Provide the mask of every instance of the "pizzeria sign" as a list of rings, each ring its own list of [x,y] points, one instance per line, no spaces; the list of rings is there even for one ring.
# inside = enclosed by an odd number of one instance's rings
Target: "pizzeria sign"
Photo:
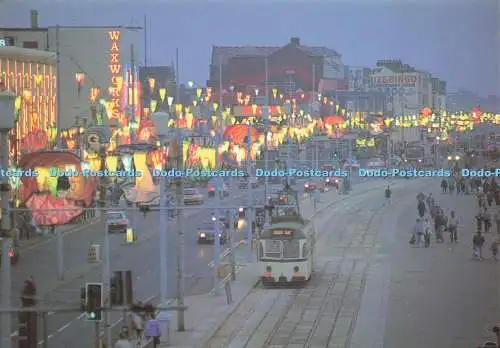
[[[379,85],[384,86],[388,85],[409,86],[415,86],[417,81],[417,76],[409,75],[399,75],[393,76],[395,75],[391,76],[380,76],[372,77],[372,83],[375,85]]]

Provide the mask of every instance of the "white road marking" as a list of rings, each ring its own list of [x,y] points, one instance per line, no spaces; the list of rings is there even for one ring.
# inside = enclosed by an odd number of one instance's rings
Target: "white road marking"
[[[44,344],[44,340],[42,340],[38,342],[38,345],[43,345]],[[46,337],[49,339],[50,339],[54,336],[51,334]]]
[[[58,329],[57,328],[57,332],[61,332],[67,328],[72,324],[72,322],[68,322],[68,323],[64,325]]]

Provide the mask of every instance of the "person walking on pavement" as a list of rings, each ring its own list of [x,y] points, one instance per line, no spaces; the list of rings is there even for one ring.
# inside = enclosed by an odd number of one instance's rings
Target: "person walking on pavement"
[[[120,332],[118,341],[116,343],[114,347],[115,348],[133,348],[132,344],[126,335],[122,332]]]
[[[153,347],[156,348],[159,346],[160,342],[161,333],[160,326],[159,322],[154,313],[150,314],[150,318],[146,323],[145,331],[145,335],[148,339],[152,339],[153,341]]]
[[[476,225],[476,229],[479,233],[480,232],[482,231],[483,221],[483,215],[481,211],[480,211],[475,215]]]
[[[489,233],[492,225],[492,219],[491,214],[485,206],[483,213],[484,229],[485,233]]]
[[[416,223],[414,227],[413,233],[415,237],[415,245],[418,247],[422,247],[424,244],[424,239],[423,241],[424,235],[424,225],[422,219],[418,218],[416,219]]]
[[[386,186],[388,187],[385,190],[385,192],[386,204],[389,205],[391,204],[391,200],[392,192],[390,186]]]
[[[442,193],[445,194],[447,193],[448,184],[446,180],[444,178],[441,183],[441,185]]]
[[[498,261],[498,252],[500,244],[500,236],[496,235],[493,239],[490,246],[490,249],[492,253],[493,259],[496,261]]]
[[[473,254],[475,259],[478,260],[483,260],[482,253],[482,249],[485,242],[485,240],[480,231],[476,231],[478,232],[473,236]]]
[[[430,247],[432,231],[431,230],[431,226],[429,221],[428,218],[425,218],[424,227],[424,238],[425,246],[426,248]]]
[[[450,234],[450,240],[453,244],[458,242],[458,232],[459,220],[455,213],[455,211],[451,211],[450,216],[448,223],[448,227]]]
[[[500,211],[497,211],[494,216],[494,218],[496,225],[496,231],[497,235],[500,235]]]

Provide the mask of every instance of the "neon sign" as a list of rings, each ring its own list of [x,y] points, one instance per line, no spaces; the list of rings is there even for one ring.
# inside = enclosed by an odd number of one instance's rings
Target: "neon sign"
[[[109,114],[110,119],[119,119],[121,112],[121,98],[120,98],[122,86],[123,81],[121,75],[120,50],[120,31],[110,31],[108,32],[110,44],[109,55],[109,66],[110,82],[109,93],[111,97],[112,107],[111,106],[112,111],[110,116]]]

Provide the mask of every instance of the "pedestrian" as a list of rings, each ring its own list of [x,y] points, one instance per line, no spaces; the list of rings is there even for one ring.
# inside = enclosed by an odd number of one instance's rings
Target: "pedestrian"
[[[416,219],[416,223],[414,227],[413,233],[415,237],[415,245],[419,247],[420,247],[424,245],[424,239],[423,241],[424,235],[424,225],[422,219],[418,218]]]
[[[492,241],[490,247],[490,249],[492,253],[493,259],[496,261],[498,261],[498,251],[500,244],[500,236],[495,236]]]
[[[148,339],[152,339],[153,341],[153,347],[156,348],[159,346],[160,342],[161,333],[160,326],[159,322],[154,313],[152,313],[149,320],[146,322],[145,335]]]
[[[483,221],[483,215],[480,211],[475,215],[476,225],[476,230],[480,232],[482,231]]]
[[[491,207],[494,199],[494,192],[490,191],[487,194],[487,202],[489,207]]]
[[[491,214],[485,206],[483,213],[484,229],[485,233],[489,233],[490,229],[492,225],[492,219]]]
[[[483,260],[482,253],[482,248],[484,244],[485,240],[480,231],[476,231],[478,232],[473,236],[473,254],[475,259],[479,260]]]
[[[425,220],[424,234],[424,238],[425,246],[426,248],[430,247],[432,231],[431,230],[431,226],[427,217]]]
[[[392,192],[389,185],[386,189],[385,192],[386,204],[389,205],[391,204],[391,198]]]
[[[451,211],[449,220],[448,221],[448,229],[450,233],[450,240],[453,244],[458,242],[458,232],[459,220],[455,213],[455,211]]]
[[[445,194],[447,193],[448,184],[446,180],[444,178],[441,183],[441,185],[442,193]]]
[[[135,331],[137,340],[142,340],[144,328],[143,324],[143,320],[139,312],[135,311],[131,311],[131,317],[132,329]]]
[[[132,344],[124,332],[120,332],[119,337],[114,347],[115,348],[133,348]]]

